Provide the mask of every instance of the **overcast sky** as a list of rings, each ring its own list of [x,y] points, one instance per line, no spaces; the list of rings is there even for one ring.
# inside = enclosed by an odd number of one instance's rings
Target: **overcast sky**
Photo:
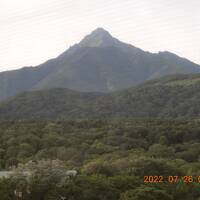
[[[0,71],[15,69],[25,66],[35,66],[51,58],[58,56],[70,46],[80,41],[86,35],[98,27],[102,27],[107,30],[115,37],[125,42],[130,43],[145,50],[152,52],[164,51],[167,50],[200,64],[200,0],[0,0]]]

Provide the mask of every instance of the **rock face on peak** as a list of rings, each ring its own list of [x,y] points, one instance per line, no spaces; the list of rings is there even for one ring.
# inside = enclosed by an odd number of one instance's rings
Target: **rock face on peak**
[[[88,35],[79,43],[73,46],[56,58],[48,61],[36,67],[24,68],[16,70],[0,73],[0,101],[23,91],[37,90],[55,88],[68,88],[74,90],[85,92],[109,92],[124,89],[154,78],[170,74],[179,74],[200,73],[200,66],[190,61],[169,52],[161,52],[157,54],[146,52],[129,44],[124,43],[115,38],[108,32],[102,28],[98,28]]]
[[[111,46],[115,46],[118,42],[118,40],[112,37],[110,33],[102,28],[97,28],[97,29],[93,31],[90,35],[88,35],[81,41],[79,45],[83,47],[94,47]]]

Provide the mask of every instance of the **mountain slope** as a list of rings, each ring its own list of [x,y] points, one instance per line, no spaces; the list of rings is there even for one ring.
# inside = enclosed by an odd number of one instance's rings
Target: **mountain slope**
[[[23,91],[48,89],[53,88],[68,88],[74,90],[88,92],[107,92],[120,90],[142,83],[147,80],[169,74],[184,73],[200,73],[200,66],[169,52],[161,52],[157,54],[153,54],[142,50],[131,45],[122,42],[112,37],[108,32],[101,28],[99,28],[84,38],[80,43],[73,46],[56,58],[46,62],[37,67],[25,68],[18,70],[0,73],[0,99],[4,99]]]
[[[0,104],[0,120],[17,120],[21,119],[25,120],[36,119],[68,119],[95,118],[118,117],[151,117],[174,118],[200,118],[200,106],[199,102],[200,96],[200,75],[173,75],[151,81],[133,88],[127,89],[119,92],[107,93],[93,93],[79,92],[66,89],[52,89],[41,91],[25,92]]]

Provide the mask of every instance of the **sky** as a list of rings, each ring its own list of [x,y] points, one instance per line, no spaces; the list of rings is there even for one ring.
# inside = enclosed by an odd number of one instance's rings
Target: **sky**
[[[102,27],[108,31],[115,37],[125,42],[150,52],[169,51],[177,54],[182,57],[185,57],[196,63],[200,64],[200,0],[0,0],[0,71],[16,69],[26,66],[35,66],[44,62],[49,59],[56,57],[72,45],[79,42],[83,37],[98,27]]]

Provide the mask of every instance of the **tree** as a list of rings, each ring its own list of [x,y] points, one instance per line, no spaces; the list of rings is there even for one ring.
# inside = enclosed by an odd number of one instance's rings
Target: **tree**
[[[11,180],[9,179],[0,179],[0,199],[3,200],[13,200],[14,198],[14,189],[12,187]]]
[[[17,189],[21,191],[31,199],[35,200],[36,199],[44,199],[44,198],[48,193],[48,192],[57,187],[62,187],[65,183],[69,177],[68,178],[66,167],[65,167],[63,162],[56,160],[42,160],[37,162],[33,162],[31,161],[24,165],[20,164],[18,168],[17,168],[12,176],[12,179],[16,184]]]
[[[175,151],[172,147],[164,146],[166,145],[157,144],[153,144],[153,145],[149,147],[149,151],[148,151],[151,156],[159,158],[169,158],[174,157]]]
[[[138,188],[140,189],[133,190],[129,190],[122,194],[120,200],[151,200],[172,200],[172,197],[165,192],[166,191],[155,189],[157,188]]]

